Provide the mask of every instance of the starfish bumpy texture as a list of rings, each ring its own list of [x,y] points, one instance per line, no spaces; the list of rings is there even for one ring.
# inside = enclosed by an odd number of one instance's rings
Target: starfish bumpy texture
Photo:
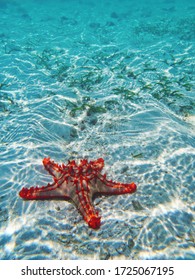
[[[69,161],[67,165],[59,165],[50,160],[50,158],[43,158],[43,164],[45,168],[53,177],[53,183],[46,186],[40,187],[23,188],[19,193],[20,197],[26,200],[61,199],[71,200],[76,206],[89,226],[94,229],[99,229],[101,222],[100,223],[101,218],[98,213],[94,208],[92,201],[95,195],[114,195],[132,193],[136,191],[136,184],[132,182],[131,184],[117,183],[110,180],[106,179],[106,174],[102,175],[101,172],[104,166],[104,160],[101,158],[88,162],[85,158],[78,163],[74,161]]]

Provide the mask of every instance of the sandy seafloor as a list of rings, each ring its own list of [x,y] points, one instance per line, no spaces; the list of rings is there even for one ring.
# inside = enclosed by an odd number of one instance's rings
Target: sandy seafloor
[[[195,96],[194,87],[195,73],[194,69],[195,55],[194,45],[195,37],[195,2],[188,0],[143,1],[131,0],[74,0],[70,1],[16,0],[0,0],[0,259],[163,259],[195,259]],[[71,159],[88,158],[89,160],[103,157],[105,161],[104,171],[110,179],[123,182],[135,181],[138,187],[136,194],[130,195],[100,197],[93,202],[102,217],[102,227],[97,231],[90,229],[72,204],[65,201],[23,201],[18,195],[20,188],[46,184],[52,180],[42,166],[43,157],[50,157],[58,163],[66,162]]]

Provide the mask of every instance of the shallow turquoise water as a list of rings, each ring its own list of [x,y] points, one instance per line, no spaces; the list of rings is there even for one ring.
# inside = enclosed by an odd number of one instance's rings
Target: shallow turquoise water
[[[194,74],[195,2],[188,0],[154,1],[113,0],[97,1],[93,0],[55,1],[32,0],[24,1],[8,1],[0,0],[0,172],[0,259],[195,259],[195,116]],[[44,185],[51,180],[41,165],[43,157],[50,157],[59,163],[74,159],[84,158],[95,159],[102,156],[105,160],[105,171],[111,179],[126,182],[135,181],[138,186],[137,192],[132,195],[101,197],[94,202],[102,217],[102,226],[97,232],[89,229],[73,205],[67,202],[45,201],[37,201],[23,202],[18,195],[20,188],[35,185]]]

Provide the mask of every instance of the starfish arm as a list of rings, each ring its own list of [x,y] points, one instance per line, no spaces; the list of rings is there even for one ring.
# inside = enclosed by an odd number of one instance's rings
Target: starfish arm
[[[46,186],[39,187],[23,188],[22,189],[19,193],[20,197],[26,200],[34,200],[53,199],[68,199],[70,198],[68,192],[66,191],[67,189],[67,185],[66,181],[62,181],[65,179],[63,178],[60,180],[55,182],[55,181],[51,184],[49,184]]]
[[[49,173],[51,175],[56,178],[60,178],[62,176],[63,172],[62,167],[54,162],[55,161],[51,161],[50,158],[44,158],[43,160],[43,164],[45,168]]]
[[[107,180],[105,175],[99,174],[98,175],[94,180],[96,181],[94,182],[96,186],[95,191],[96,193],[108,195],[114,195],[114,194],[118,195],[122,194],[133,193],[136,191],[137,187],[135,183],[133,182],[128,184],[126,183],[120,183],[114,182],[110,180]]]
[[[74,196],[72,197],[71,198],[74,203],[79,211],[82,215],[84,219],[90,227],[94,229],[98,229],[100,226],[101,222],[101,218],[98,214],[98,213],[95,209],[92,203],[92,199],[91,192],[89,191],[87,182],[84,180],[79,184],[77,186],[77,190]]]
[[[104,166],[104,162],[103,158],[99,158],[96,160],[92,161],[91,160],[89,164],[92,168],[92,169],[100,172],[103,168]]]

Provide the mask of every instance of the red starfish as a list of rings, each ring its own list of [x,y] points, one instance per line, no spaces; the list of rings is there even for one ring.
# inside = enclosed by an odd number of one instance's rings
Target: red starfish
[[[119,194],[132,193],[136,191],[136,187],[135,183],[126,184],[122,183],[117,183],[106,179],[106,175],[102,175],[101,172],[104,166],[104,160],[100,158],[96,160],[88,162],[86,159],[80,160],[80,163],[78,164],[74,161],[69,161],[67,165],[59,165],[50,160],[50,158],[43,158],[43,164],[46,170],[52,175],[54,180],[52,184],[48,184],[47,186],[39,187],[31,187],[30,189],[24,188],[19,192],[20,197],[27,200],[52,199],[65,199],[72,200],[79,210],[83,216],[84,220],[88,223],[89,227],[96,229],[100,227],[100,220],[101,218],[98,213],[94,208],[92,204],[92,199],[95,195],[100,194],[105,194],[103,195],[112,194]]]

